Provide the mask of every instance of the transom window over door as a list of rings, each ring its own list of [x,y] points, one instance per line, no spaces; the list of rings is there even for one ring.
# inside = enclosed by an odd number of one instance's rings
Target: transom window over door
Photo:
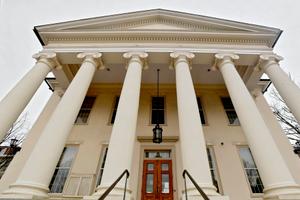
[[[171,159],[171,151],[169,150],[146,150],[144,156],[145,159]]]
[[[152,97],[152,107],[151,124],[157,124],[157,123],[161,124],[165,124],[165,98],[163,97]]]

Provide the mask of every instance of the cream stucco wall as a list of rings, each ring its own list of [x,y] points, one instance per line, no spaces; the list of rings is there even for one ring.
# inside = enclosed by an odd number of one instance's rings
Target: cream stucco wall
[[[231,200],[252,199],[260,198],[260,195],[251,194],[249,185],[238,152],[238,147],[247,143],[241,127],[229,125],[227,117],[220,100],[220,96],[229,96],[224,85],[195,85],[196,95],[200,96],[202,104],[206,116],[207,124],[203,128],[207,144],[212,147],[216,161],[220,182],[221,193],[230,197]],[[99,169],[99,161],[104,147],[108,144],[112,127],[110,123],[110,119],[115,97],[120,94],[121,85],[92,85],[87,95],[96,96],[97,97],[89,117],[87,124],[75,124],[68,138],[66,145],[78,145],[78,151],[65,186],[64,192],[70,191],[70,187],[75,187],[70,183],[71,177],[88,177],[85,187],[88,187],[89,192],[93,193],[95,189],[95,182]],[[146,149],[170,149],[172,152],[175,199],[180,199],[183,187],[182,172],[182,161],[180,147],[179,148],[180,139],[176,142],[168,142],[157,145],[141,140],[136,140],[135,145],[129,185],[134,199],[140,199],[142,174],[143,152]],[[59,96],[55,92],[32,130],[23,146],[22,150],[15,158],[7,170],[0,182],[0,189],[3,190],[7,188],[10,183],[14,182],[32,149],[41,131],[59,100]],[[289,144],[285,137],[281,135],[280,129],[269,112],[267,105],[256,99],[257,104],[267,122],[270,120],[269,127],[274,134],[274,138],[286,160],[294,176],[299,184],[300,179],[297,169],[299,170],[300,160],[292,154]],[[153,125],[150,124],[151,110],[151,97],[156,95],[155,85],[142,85],[136,135],[141,138],[152,136],[152,131]],[[166,110],[166,124],[162,126],[164,136],[171,137],[171,136],[178,137],[179,133],[175,85],[161,85],[161,90],[160,95],[165,96],[166,102],[165,106]],[[126,145],[123,150],[126,151]]]

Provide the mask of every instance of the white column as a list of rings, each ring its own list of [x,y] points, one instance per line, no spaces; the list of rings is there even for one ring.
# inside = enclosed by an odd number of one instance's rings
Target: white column
[[[5,136],[9,129],[12,125],[17,119],[29,102],[34,94],[41,84],[48,73],[55,67],[59,65],[56,59],[56,53],[38,53],[33,56],[37,61],[35,65],[16,85],[1,101],[0,104],[0,140],[2,140]]]
[[[269,77],[278,91],[281,96],[284,100],[287,105],[290,109],[297,120],[300,124],[300,103],[299,105],[300,97],[300,89],[290,78],[280,67],[279,65],[279,61],[283,59],[283,58],[277,55],[273,54],[269,55],[261,55],[260,57],[260,61],[258,67],[262,69]]]
[[[295,194],[300,195],[300,187],[295,182],[273,139],[271,134],[257,108],[255,103],[237,71],[234,64],[233,60],[238,59],[239,56],[231,54],[217,54],[216,57],[217,61],[217,65],[222,74],[228,91],[246,137],[262,179],[263,183],[265,187],[264,192],[264,198],[277,199],[280,195]],[[298,195],[296,199],[300,199]]]
[[[201,122],[194,88],[191,75],[190,73],[189,60],[193,58],[194,54],[186,52],[177,52],[169,54],[174,60],[174,64],[176,75],[176,84],[177,100],[178,114],[180,138],[180,142],[182,154],[183,169],[186,169],[193,177],[199,185],[204,191],[207,195],[212,196],[219,195],[216,191],[216,189],[213,185],[208,161],[206,149],[206,145]],[[188,185],[190,191],[194,194],[199,194],[192,185]]]
[[[278,121],[276,117],[273,113],[270,106],[266,100],[263,94],[259,88],[257,88],[252,91],[253,98],[259,111],[265,122],[265,123],[271,132],[273,138],[276,143],[279,150],[289,169],[297,184],[300,184],[300,175],[299,171],[300,167],[300,160],[298,156],[293,152],[293,147],[289,141]]]
[[[14,184],[10,185],[10,189],[4,192],[0,198],[4,199],[23,198],[47,198],[47,194],[49,190],[48,187],[55,169],[64,147],[68,136],[71,130],[82,103],[85,97],[97,67],[99,64],[97,59],[101,58],[101,53],[82,53],[77,56],[80,58],[85,58],[79,70],[66,91],[50,118],[34,148],[18,178]]]
[[[131,170],[132,161],[134,145],[136,138],[136,129],[138,113],[140,93],[142,70],[144,63],[144,59],[148,56],[147,53],[134,52],[130,52],[123,55],[124,58],[129,59],[128,66],[120,97],[117,111],[111,135],[109,145],[105,166],[104,173],[102,178],[101,185],[97,188],[97,192],[92,196],[98,196],[117,179],[125,169]],[[124,190],[125,181],[125,177],[119,183],[111,194],[115,196],[122,195]]]

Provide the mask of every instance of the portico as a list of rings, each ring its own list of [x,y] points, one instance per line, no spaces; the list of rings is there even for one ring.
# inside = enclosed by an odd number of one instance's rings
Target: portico
[[[263,90],[268,86],[259,79],[265,71],[299,121],[300,109],[295,100],[300,94],[300,90],[280,68],[278,64],[280,57],[273,53],[273,47],[281,32],[277,29],[158,9],[154,10],[35,27],[44,49],[36,56],[37,63],[0,103],[0,113],[12,113],[8,120],[4,120],[0,128],[2,136],[22,111],[46,75],[52,70],[57,79],[49,81],[55,92],[64,91],[58,104],[52,108],[51,114],[36,124],[44,128],[38,133],[33,129],[24,145],[25,150],[18,155],[27,156],[17,174],[13,174],[17,167],[12,163],[0,185],[3,190],[0,199],[14,199],[55,198],[49,191],[48,187],[52,180],[66,145],[79,146],[73,169],[68,173],[62,194],[59,198],[78,197],[84,199],[97,199],[115,180],[127,168],[131,173],[127,191],[127,198],[147,198],[142,195],[142,188],[150,188],[148,192],[156,196],[166,191],[172,191],[172,199],[183,198],[183,184],[181,173],[186,168],[210,199],[251,199],[253,194],[248,189],[249,196],[233,189],[239,186],[226,175],[236,176],[245,183],[247,179],[243,176],[238,164],[232,166],[238,169],[235,173],[228,167],[229,163],[238,163],[237,149],[241,146],[249,145],[255,163],[265,189],[258,198],[265,199],[300,199],[300,181],[297,177],[297,171],[290,167],[294,163],[292,152],[279,146],[272,136],[272,130],[258,109],[249,91],[256,89]],[[148,107],[152,106],[149,100],[153,94],[155,79],[155,71],[158,67],[161,71],[163,106],[158,108],[165,117],[163,142],[160,146],[149,144],[153,122],[149,121]],[[165,185],[170,190],[161,190],[163,180],[157,182],[157,189],[152,183],[157,179],[147,179],[146,175],[159,173],[146,169],[144,163],[169,164],[168,181]],[[225,115],[220,114],[220,103],[216,98],[229,96],[241,126],[230,126],[223,120]],[[96,98],[95,106],[90,106],[91,116],[86,126],[74,123],[82,109],[87,96]],[[166,161],[161,159],[150,159],[144,153],[163,150],[171,152]],[[126,179],[122,179],[110,195],[109,199],[121,199]],[[189,198],[201,199],[200,195],[193,184],[187,184]],[[221,184],[216,188],[212,174],[219,171]],[[97,164],[101,152],[95,153],[95,149],[106,149],[101,163]],[[206,154],[208,146],[214,146],[215,156]],[[207,113],[201,114],[198,98],[207,104],[200,105]],[[39,134],[32,146],[30,138],[32,134]],[[114,116],[113,124],[106,121],[106,115]],[[201,118],[206,114],[209,123],[201,124]],[[113,105],[115,112],[109,108],[117,95],[119,99]],[[100,185],[96,185],[96,178],[101,176]],[[216,157],[217,162],[212,165],[211,157]],[[282,156],[290,154],[290,161]],[[282,134],[279,140],[286,140]],[[245,184],[241,190],[248,190]],[[21,106],[15,107],[16,100]],[[285,87],[278,83],[285,83]],[[98,174],[100,167],[102,172]]]

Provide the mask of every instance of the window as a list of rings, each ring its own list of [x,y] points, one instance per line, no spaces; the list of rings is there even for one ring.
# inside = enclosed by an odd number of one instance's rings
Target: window
[[[83,124],[87,123],[88,118],[91,111],[93,105],[96,98],[97,97],[85,97],[84,101],[83,102],[79,112],[75,121],[76,124]]]
[[[169,150],[147,150],[143,153],[145,153],[144,156],[147,159],[153,159],[157,158],[162,159],[160,158],[166,159],[170,159],[171,157],[171,151]]]
[[[240,147],[239,150],[240,156],[242,160],[244,169],[248,179],[251,189],[252,193],[263,193],[263,191],[264,187],[262,182],[257,168],[252,156],[250,149],[247,147]]]
[[[213,151],[211,147],[207,147],[207,153],[209,164],[211,174],[213,185],[217,188],[217,192],[219,192],[219,187],[218,174],[217,172],[215,159],[213,153]]]
[[[161,124],[165,124],[165,119],[164,115],[165,109],[165,101],[164,97],[152,97],[152,111],[151,124],[157,124],[157,123]]]
[[[1,179],[6,170],[8,166],[12,160],[14,156],[12,155],[9,155],[5,156],[1,156],[0,159],[0,179]]]
[[[202,106],[200,97],[197,97],[197,102],[200,116],[201,120],[202,125],[203,124],[206,124],[206,121],[203,108]]]
[[[221,99],[223,106],[228,118],[230,125],[240,125],[240,123],[237,115],[235,111],[234,107],[230,98],[228,97],[221,97]]]
[[[55,170],[51,181],[49,186],[51,194],[52,193],[61,193],[63,190],[64,185],[67,178],[73,161],[75,157],[75,155],[77,151],[77,147],[73,146],[67,146],[69,147],[65,147],[58,163]]]
[[[110,123],[113,124],[114,124],[115,119],[118,105],[119,101],[119,97],[120,98],[118,95],[115,99],[114,105],[111,117],[111,119]]]
[[[102,177],[104,170],[106,160],[108,149],[107,145],[106,148],[105,146],[101,154],[100,161],[100,166],[99,173],[97,178],[96,187],[100,185],[102,178]]]

